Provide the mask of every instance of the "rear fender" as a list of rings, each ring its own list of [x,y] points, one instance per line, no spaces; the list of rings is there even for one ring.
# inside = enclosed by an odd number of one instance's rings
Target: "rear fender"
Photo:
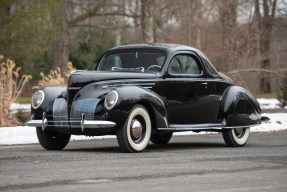
[[[254,125],[262,123],[261,122],[261,110],[259,105],[257,101],[253,95],[245,89],[241,87],[237,86],[231,86],[224,92],[221,103],[221,114],[220,118],[223,122],[223,124],[227,127],[246,127]]]

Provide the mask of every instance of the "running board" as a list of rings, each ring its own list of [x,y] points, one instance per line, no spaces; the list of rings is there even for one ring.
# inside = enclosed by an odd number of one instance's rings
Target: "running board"
[[[167,128],[158,128],[159,131],[172,131],[176,132],[185,131],[200,131],[213,129],[215,130],[219,130],[223,128],[224,127],[223,124],[198,124],[186,125],[176,124],[172,124]]]
[[[171,131],[175,132],[190,131],[219,131],[223,129],[243,128],[247,128],[256,125],[242,126],[223,126],[225,125],[218,123],[220,124],[194,124],[190,125],[172,124],[168,126],[170,127],[166,128],[158,128],[159,131]]]

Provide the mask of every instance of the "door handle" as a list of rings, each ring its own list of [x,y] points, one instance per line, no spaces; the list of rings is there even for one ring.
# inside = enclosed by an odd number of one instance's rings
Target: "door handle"
[[[202,83],[200,84],[202,85],[208,85],[208,83],[206,82]]]

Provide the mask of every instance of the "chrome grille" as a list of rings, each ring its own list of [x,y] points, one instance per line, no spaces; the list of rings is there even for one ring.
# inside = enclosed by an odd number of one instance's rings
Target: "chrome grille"
[[[69,126],[68,119],[68,112],[67,103],[65,99],[61,98],[56,98],[53,105],[53,115],[54,125],[56,128],[67,127]]]

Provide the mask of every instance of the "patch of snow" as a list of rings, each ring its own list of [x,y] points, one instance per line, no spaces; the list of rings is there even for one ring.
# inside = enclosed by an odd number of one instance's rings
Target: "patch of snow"
[[[279,109],[281,108],[279,100],[274,98],[267,99],[263,98],[258,98],[257,101],[259,102],[261,109]]]
[[[18,126],[16,127],[1,127],[0,130],[0,145],[6,145],[21,144],[25,144],[38,143],[37,134],[36,136],[36,131],[35,127],[25,126]],[[82,136],[72,135],[70,140],[72,141],[75,140],[83,140],[100,139],[115,138],[115,136],[106,136],[94,137],[90,137]]]
[[[252,132],[269,132],[278,131],[287,130],[287,113],[263,113],[262,116],[265,116],[269,118],[271,120],[269,121],[253,127],[251,129]]]
[[[36,135],[36,131],[35,127],[21,126],[17,126],[19,127],[4,127],[0,128],[0,145],[26,144],[34,143],[38,143],[38,140]],[[261,116],[266,116],[270,118],[270,121],[266,123],[263,123],[260,125],[255,126],[251,128],[251,132],[269,132],[287,130],[287,113],[265,113]],[[115,136],[104,136],[96,137],[76,136],[72,135],[71,140],[81,140],[100,139],[115,138]],[[188,131],[190,132],[183,132],[175,133],[175,135],[185,135],[206,134],[210,134],[210,132],[202,132],[198,133],[192,132]]]
[[[10,107],[10,110],[12,114],[19,112],[17,111],[27,112],[31,111],[31,104],[26,104],[12,103]]]
[[[36,131],[35,127],[19,126],[17,127],[6,127],[0,128],[0,145],[6,145],[19,144],[38,143],[38,140],[36,135]]]

